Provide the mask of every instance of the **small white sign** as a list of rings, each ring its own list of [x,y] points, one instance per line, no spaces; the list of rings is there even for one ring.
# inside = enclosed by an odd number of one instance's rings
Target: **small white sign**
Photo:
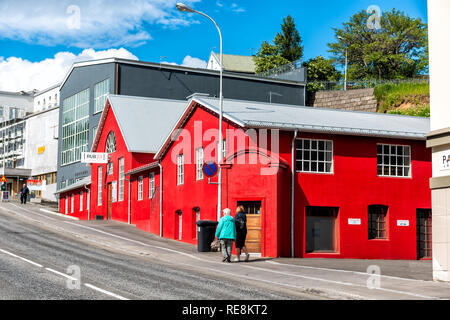
[[[349,218],[348,220],[348,224],[351,225],[361,225],[361,219]]]
[[[450,170],[450,150],[446,150],[439,153],[439,159],[440,171],[443,171]]]
[[[397,220],[397,226],[409,226],[409,220]]]
[[[106,153],[98,153],[86,152],[82,152],[81,157],[81,163],[93,163],[104,164],[108,162],[108,154]]]

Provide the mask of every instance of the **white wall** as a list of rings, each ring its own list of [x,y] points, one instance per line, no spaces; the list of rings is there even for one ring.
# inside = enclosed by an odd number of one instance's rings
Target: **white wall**
[[[34,97],[34,112],[38,112],[49,109],[59,106],[59,91],[60,87],[58,86],[49,90],[45,90],[37,93]]]

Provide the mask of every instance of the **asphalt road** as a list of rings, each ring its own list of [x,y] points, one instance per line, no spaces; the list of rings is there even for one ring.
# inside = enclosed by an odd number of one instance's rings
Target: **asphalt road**
[[[38,300],[105,299],[163,299],[167,300],[180,299],[251,299],[263,300],[270,299],[317,299],[317,296],[280,288],[275,289],[249,281],[240,281],[228,274],[224,275],[201,272],[191,268],[187,268],[148,257],[131,256],[120,251],[115,252],[113,247],[107,250],[87,243],[62,230],[49,230],[44,224],[27,221],[15,215],[13,211],[25,212],[10,206],[9,212],[0,211],[0,299]],[[79,270],[80,277],[76,276]]]

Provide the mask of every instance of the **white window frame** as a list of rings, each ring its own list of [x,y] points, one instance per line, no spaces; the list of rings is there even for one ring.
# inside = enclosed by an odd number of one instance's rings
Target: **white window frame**
[[[177,185],[183,185],[184,183],[184,154],[179,154],[177,157]]]
[[[204,177],[203,171],[204,153],[203,147],[201,147],[196,149],[196,180],[198,181],[203,179]]]
[[[325,174],[334,174],[334,145],[333,140],[301,138],[296,140],[296,155],[295,168],[297,173]],[[319,152],[324,152],[324,160],[319,160]],[[320,142],[324,142],[324,149],[320,151],[319,146]],[[305,149],[305,141],[309,141],[309,147]],[[323,164],[324,171],[319,171],[320,164]],[[297,153],[302,151],[302,157],[300,160]],[[309,159],[304,159],[307,151],[309,154]],[[327,155],[331,153],[331,159],[327,161]],[[317,169],[312,171],[313,163],[314,163]],[[309,169],[305,169],[305,163],[309,163],[308,164]],[[329,150],[327,147],[327,143],[330,143],[331,147]],[[301,169],[298,169],[297,166],[301,162]],[[313,160],[313,153],[315,153],[316,158],[317,159]],[[301,148],[298,148],[298,143],[301,142]],[[317,144],[314,150],[313,148],[313,143]],[[329,170],[327,170],[327,165],[329,166]]]
[[[102,166],[98,166],[98,198],[97,205],[100,206],[102,205],[102,193],[103,187]]]
[[[68,202],[69,200],[67,195],[65,198],[65,212],[64,212],[67,216],[68,212]]]
[[[116,203],[117,201],[117,181],[112,181],[111,186],[111,199],[112,197],[111,201],[112,203]]]
[[[412,178],[411,157],[411,145],[405,145],[389,144],[377,143],[377,177],[404,178]],[[402,175],[398,175],[398,169],[402,168]],[[399,165],[397,162],[401,157],[402,161],[402,165]],[[406,167],[408,170],[408,175],[404,175],[405,169]],[[402,148],[402,154],[398,154],[399,148]],[[386,156],[389,162],[387,165],[385,162]],[[378,170],[381,168],[382,172],[381,175]],[[395,164],[390,163],[395,159]],[[379,153],[379,147],[381,147],[381,153]],[[381,156],[381,163],[378,161]],[[395,153],[393,153],[393,148],[395,148]],[[394,170],[395,174],[392,174],[392,170]],[[385,152],[387,147],[388,149],[386,154]],[[387,175],[385,169],[387,166]],[[407,161],[408,165],[404,165]]]
[[[80,203],[79,210],[80,212],[83,211],[83,191],[81,191],[80,194]]]
[[[149,173],[149,198],[152,199],[153,199],[155,191],[155,173]]]
[[[125,179],[124,168],[124,157],[120,157],[122,158],[119,158],[119,175],[118,194],[118,201],[120,202],[124,200],[124,183]]]
[[[94,85],[94,114],[98,113],[103,111],[106,103],[106,98],[109,93],[110,89],[110,78],[108,78]]]
[[[73,213],[74,213],[74,200],[75,194],[72,194],[71,199],[71,208],[70,212]]]
[[[143,176],[139,176],[138,179],[138,201],[144,200],[143,199]]]

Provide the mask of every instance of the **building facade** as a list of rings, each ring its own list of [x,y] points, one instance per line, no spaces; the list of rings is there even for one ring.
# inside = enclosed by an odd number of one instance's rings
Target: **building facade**
[[[90,169],[80,163],[81,152],[90,150],[96,133],[107,94],[125,95],[147,97],[185,101],[187,97],[198,92],[219,96],[219,73],[213,70],[199,69],[149,63],[120,59],[107,59],[74,64],[61,85],[60,94],[61,107],[59,116],[58,175],[58,189],[62,189],[90,175]],[[304,105],[306,78],[301,81],[291,81],[258,77],[253,75],[246,75],[224,72],[224,94],[226,98],[247,99],[258,101],[268,101],[272,96],[271,92],[277,92],[276,101],[294,105]]]
[[[217,178],[208,179],[203,171],[203,162],[219,160],[223,170],[222,207],[235,211],[240,204],[245,207],[248,220],[247,245],[251,252],[267,257],[345,258],[366,259],[429,259],[431,255],[431,230],[427,229],[426,222],[431,213],[431,197],[428,187],[428,180],[431,176],[431,153],[425,146],[425,135],[429,128],[429,120],[422,118],[321,109],[226,99],[224,103],[224,154],[217,156],[218,99],[196,94],[185,105],[181,114],[170,129],[154,131],[152,135],[159,135],[159,148],[148,145],[147,149],[133,147],[133,131],[147,130],[144,122],[136,122],[132,132],[123,130],[127,115],[114,110],[127,108],[111,108],[114,112],[104,112],[92,151],[111,153],[109,164],[92,165],[90,218],[100,217],[130,223],[145,231],[196,245],[196,220],[217,220]],[[78,189],[73,198],[62,196],[61,212],[66,213],[71,201],[77,202]],[[148,106],[148,110],[163,105],[162,101]],[[130,106],[139,102],[130,99],[122,104]],[[108,148],[113,133],[114,149]],[[153,136],[147,131],[146,137]]]

